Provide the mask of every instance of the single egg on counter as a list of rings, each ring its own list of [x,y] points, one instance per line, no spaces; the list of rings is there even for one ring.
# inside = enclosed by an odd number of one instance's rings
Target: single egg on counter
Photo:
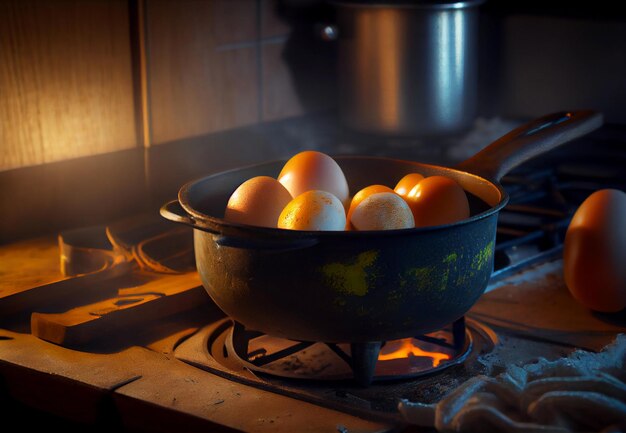
[[[233,192],[228,201],[224,216],[225,221],[237,223],[275,228],[278,217],[284,208],[291,201],[292,196],[282,184],[272,177],[266,176],[256,176],[244,182]]]
[[[380,192],[368,196],[355,207],[351,216],[351,223],[354,229],[361,231],[368,230],[386,230],[410,228],[414,228],[414,218],[411,209],[405,200],[395,192]]]
[[[573,297],[580,303],[592,310],[600,312],[616,312],[626,308],[626,193],[616,189],[603,189],[591,193],[578,207],[567,229],[563,247],[563,269],[565,283]]]
[[[387,186],[378,184],[374,184],[365,187],[358,191],[351,199],[347,214],[346,223],[346,230],[350,230],[353,228],[351,224],[351,217],[354,210],[362,201],[368,197],[373,194],[384,192],[389,192],[393,193],[393,190]]]
[[[340,200],[343,204],[347,204],[349,195],[349,187],[345,176],[341,168],[333,158],[326,154],[316,151],[309,150],[301,152],[293,156],[286,162],[277,178],[287,189],[291,193],[292,197],[296,197],[305,192],[311,190],[320,190],[328,192],[332,194]]]
[[[344,230],[346,223],[346,217],[344,205],[337,197],[327,191],[315,190],[309,190],[299,195],[290,201],[280,213],[277,224],[278,228],[297,230],[330,231],[340,231]]]
[[[453,179],[445,176],[429,176],[418,182],[409,192],[405,198],[413,213],[416,227],[432,226],[453,223],[468,218],[470,214],[469,205],[466,193],[460,185]]]
[[[394,188],[394,191],[401,196],[405,197],[415,185],[419,182],[424,179],[424,176],[418,173],[409,173],[400,179]]]

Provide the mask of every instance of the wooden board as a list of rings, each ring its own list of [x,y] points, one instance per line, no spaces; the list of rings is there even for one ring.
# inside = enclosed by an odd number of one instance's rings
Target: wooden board
[[[65,276],[61,270],[58,239],[56,236],[47,236],[0,247],[0,308],[0,317],[6,320],[10,316],[30,313],[34,311],[60,311],[99,299],[104,299],[115,294],[115,288],[109,286],[108,282],[129,272],[134,265],[122,259],[113,256],[96,272],[73,276]]]
[[[501,329],[508,333],[564,346],[583,348],[588,350],[599,351],[614,340],[616,334],[626,332],[626,318],[622,312],[611,314],[596,313],[578,303],[569,292],[562,277],[562,260],[556,260],[518,273],[498,283],[482,296],[469,312],[469,316],[498,330]]]
[[[138,272],[129,279],[119,279],[117,296],[93,303],[77,307],[61,313],[33,313],[31,317],[31,333],[40,338],[60,345],[73,347],[83,345],[93,341],[113,335],[121,331],[128,332],[136,332],[137,328],[150,326],[150,322],[207,304],[209,299],[196,272],[174,275],[143,272]]]
[[[0,248],[0,275],[5,276],[0,281],[0,311],[3,324],[13,330],[31,333],[39,338],[68,347],[82,346],[127,332],[128,336],[146,336],[145,328],[155,328],[154,322],[164,320],[182,312],[190,312],[190,316],[182,320],[183,328],[195,328],[204,316],[201,310],[191,321],[192,311],[207,306],[210,300],[195,270],[191,229],[175,226],[149,216],[138,216],[104,226],[85,227],[64,231],[57,236],[32,240]],[[151,335],[159,339],[155,331]],[[129,342],[133,338],[121,338]],[[108,338],[112,341],[120,338]]]

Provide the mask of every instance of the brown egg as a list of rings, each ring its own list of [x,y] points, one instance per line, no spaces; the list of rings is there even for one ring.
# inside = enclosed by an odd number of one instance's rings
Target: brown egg
[[[405,198],[413,213],[416,227],[434,226],[452,223],[465,219],[469,217],[469,204],[466,193],[460,185],[454,180],[445,176],[429,176],[418,182],[409,192]]]
[[[419,182],[424,179],[424,176],[418,173],[409,173],[400,179],[394,188],[394,191],[398,194],[403,197],[407,196],[411,189]]]
[[[294,198],[303,193],[310,190],[320,190],[329,192],[338,198],[344,205],[348,203],[349,190],[347,181],[341,168],[333,158],[321,152],[308,150],[301,152],[295,155],[288,160],[283,167],[277,179],[281,182]]]
[[[229,199],[224,215],[226,221],[237,223],[275,228],[277,219],[283,209],[292,198],[290,194],[283,185],[273,178],[268,176],[258,176],[250,179],[241,184],[232,194]]]
[[[576,300],[590,309],[601,312],[616,312],[626,308],[626,193],[616,189],[604,189],[595,192],[588,196],[577,209],[567,229],[563,252],[564,279],[569,291]]]
[[[358,191],[352,198],[348,209],[346,221],[346,230],[350,230],[353,228],[351,224],[351,218],[355,208],[365,199],[371,195],[382,192],[389,192],[393,193],[394,191],[390,188],[384,185],[374,184],[375,185],[370,185]]]

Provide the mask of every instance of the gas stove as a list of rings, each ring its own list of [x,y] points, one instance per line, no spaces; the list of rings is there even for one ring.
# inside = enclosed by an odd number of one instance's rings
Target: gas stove
[[[215,428],[231,431],[430,431],[434,426],[415,426],[398,407],[402,401],[434,405],[476,377],[494,377],[513,365],[525,365],[538,359],[559,360],[579,349],[598,353],[626,330],[624,312],[611,315],[591,313],[571,299],[562,279],[561,257],[564,235],[574,211],[592,191],[602,188],[626,189],[625,128],[609,125],[515,170],[501,181],[512,199],[499,215],[494,270],[488,289],[466,316],[435,332],[382,343],[381,347],[285,340],[244,328],[224,315],[207,297],[193,268],[193,249],[190,230],[176,229],[153,215],[140,215],[104,226],[81,228],[1,247],[8,274],[22,289],[1,291],[0,307],[4,317],[0,332],[0,372],[5,396],[83,426],[94,425],[140,431],[197,430]],[[420,150],[396,144],[384,147],[390,156],[416,159]],[[376,154],[376,143],[369,142],[359,151]],[[448,156],[436,150],[430,156],[439,163]],[[20,272],[7,270],[24,262]],[[372,377],[362,373],[372,369]]]

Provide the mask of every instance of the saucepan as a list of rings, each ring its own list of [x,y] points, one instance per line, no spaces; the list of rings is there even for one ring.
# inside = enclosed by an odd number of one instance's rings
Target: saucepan
[[[388,1],[336,0],[329,2],[336,7],[337,22],[334,28],[337,45],[339,112],[345,124],[356,130],[379,134],[432,136],[467,130],[474,120],[478,105],[479,27],[479,7],[485,0],[437,1],[394,0]]]
[[[508,201],[508,194],[499,182],[505,174],[523,162],[588,133],[601,126],[603,122],[602,114],[588,109],[550,114],[534,120],[509,132],[473,156],[452,168],[382,157],[337,155],[333,156],[345,173],[352,194],[371,183],[392,186],[407,173],[418,172],[425,176],[442,175],[455,179],[466,191],[470,204],[470,218],[441,226],[381,231],[301,231],[251,226],[226,222],[222,217],[229,197],[240,184],[254,176],[264,175],[276,177],[286,161],[275,161],[214,174],[187,183],[180,188],[178,198],[163,205],[160,214],[171,221],[193,227],[196,266],[208,295],[229,317],[250,329],[292,340],[360,343],[386,341],[427,333],[453,322],[465,314],[485,291],[492,273],[498,214]]]

